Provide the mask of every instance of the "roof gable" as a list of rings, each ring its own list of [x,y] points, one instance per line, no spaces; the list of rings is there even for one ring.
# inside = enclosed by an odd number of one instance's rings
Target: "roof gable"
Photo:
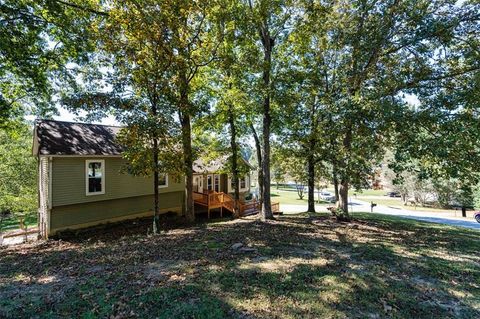
[[[34,148],[34,155],[83,155],[87,156],[98,155],[104,156],[121,155],[123,148],[116,141],[116,136],[121,129],[121,127],[92,124],[65,122],[50,120],[37,120],[35,125]]]

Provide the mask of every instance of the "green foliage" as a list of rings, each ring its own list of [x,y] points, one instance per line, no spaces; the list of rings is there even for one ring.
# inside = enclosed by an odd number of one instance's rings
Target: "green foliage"
[[[72,80],[72,75],[67,65],[70,61],[81,64],[88,60],[87,53],[92,51],[88,26],[92,17],[102,13],[95,10],[94,1],[22,0],[8,0],[0,2],[0,129],[14,128],[11,120],[23,116],[27,111],[43,116],[56,110],[51,99],[55,92],[64,87]]]
[[[474,208],[479,209],[480,209],[480,184],[479,184],[475,186],[472,191],[473,191],[473,204]]]
[[[31,155],[32,134],[30,126],[22,122],[14,131],[0,131],[0,213],[11,213],[17,219],[22,216],[36,214],[37,201],[36,192],[37,192],[36,183],[37,174],[36,167],[36,159]]]

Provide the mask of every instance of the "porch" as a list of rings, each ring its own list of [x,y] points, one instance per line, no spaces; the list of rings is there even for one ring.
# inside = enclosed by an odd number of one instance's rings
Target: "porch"
[[[218,192],[210,190],[202,192],[194,191],[193,193],[193,197],[195,205],[202,207],[206,209],[208,218],[210,218],[211,210],[216,209],[220,209],[220,216],[223,217],[223,210],[225,209],[234,214],[235,202],[234,198],[230,195],[222,192]],[[249,201],[238,201],[238,205],[239,215],[243,216],[255,214],[259,212],[261,208],[260,202],[254,199]],[[278,202],[272,202],[272,212],[279,212],[280,207]]]

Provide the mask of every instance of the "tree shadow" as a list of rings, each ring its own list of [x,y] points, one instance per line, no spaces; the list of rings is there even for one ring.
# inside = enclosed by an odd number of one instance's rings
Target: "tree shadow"
[[[451,280],[458,282],[454,288],[461,293],[480,293],[476,285],[480,278],[477,254],[471,250],[480,243],[471,239],[469,231],[450,230],[442,232],[423,224],[385,219],[373,220],[361,220],[351,223],[335,223],[325,216],[310,218],[299,216],[278,217],[276,221],[263,223],[253,219],[203,221],[192,225],[166,225],[161,235],[145,236],[144,225],[67,241],[51,241],[40,244],[0,250],[0,310],[0,316],[77,316],[88,314],[104,317],[133,311],[140,317],[150,312],[159,317],[251,317],[292,316],[303,317],[334,316],[338,317],[405,316],[421,318],[477,315],[478,311],[469,303],[460,301],[452,292]],[[429,255],[425,251],[436,248],[464,257],[463,261]],[[236,242],[254,248],[252,252],[244,253],[231,248]]]

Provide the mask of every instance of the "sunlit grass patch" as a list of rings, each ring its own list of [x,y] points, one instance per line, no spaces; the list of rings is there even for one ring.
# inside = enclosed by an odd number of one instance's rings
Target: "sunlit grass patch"
[[[112,317],[142,318],[147,317],[170,318],[355,318],[473,318],[479,316],[480,292],[479,235],[476,231],[403,219],[391,216],[355,213],[352,223],[338,223],[326,214],[283,216],[264,224],[253,218],[202,222],[191,226],[166,229],[160,236],[146,236],[143,228],[136,234],[115,237],[111,234],[99,234],[94,238],[72,242],[58,241],[7,248],[0,250],[0,317],[12,318],[23,317],[81,317],[85,318]],[[234,249],[239,243],[248,250]]]

